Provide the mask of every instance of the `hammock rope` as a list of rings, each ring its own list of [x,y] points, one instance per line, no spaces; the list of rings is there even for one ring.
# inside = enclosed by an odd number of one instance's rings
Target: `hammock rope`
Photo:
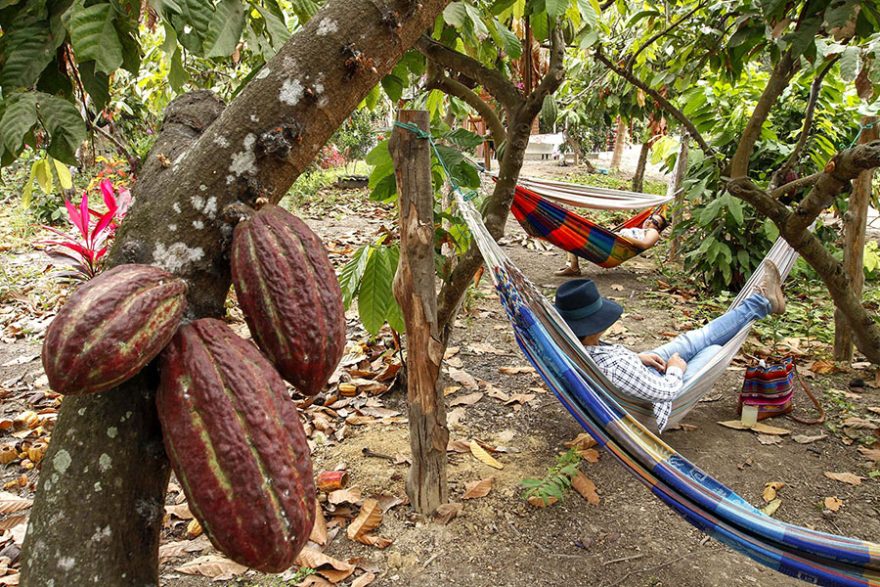
[[[588,433],[663,502],[697,528],[761,564],[785,574],[814,584],[851,587],[880,587],[880,545],[857,539],[828,534],[789,524],[764,515],[735,493],[681,456],[625,411],[616,398],[613,388],[582,348],[573,355],[567,354],[581,345],[543,295],[512,263],[494,241],[469,197],[450,182],[460,213],[471,231],[492,277],[502,304],[509,317],[519,346],[556,396]],[[694,379],[708,378],[713,367],[710,362]],[[726,353],[723,348],[715,364],[727,365]],[[734,303],[739,303],[749,292],[748,285]],[[433,142],[429,134],[421,133],[420,137]],[[739,335],[744,339],[748,332],[745,328]]]

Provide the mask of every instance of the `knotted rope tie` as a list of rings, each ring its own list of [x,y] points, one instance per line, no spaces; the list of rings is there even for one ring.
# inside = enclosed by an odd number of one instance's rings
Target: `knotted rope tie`
[[[417,138],[421,140],[427,140],[433,152],[441,166],[453,192],[459,192],[466,201],[471,201],[478,195],[476,190],[464,190],[457,184],[444,159],[441,155],[431,133],[423,130],[415,124],[398,121],[395,121],[394,126],[401,128],[410,132]]]

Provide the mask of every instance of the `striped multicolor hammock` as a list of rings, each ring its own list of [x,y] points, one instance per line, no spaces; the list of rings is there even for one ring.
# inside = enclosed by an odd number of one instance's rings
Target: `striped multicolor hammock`
[[[762,564],[815,585],[880,587],[880,545],[857,539],[828,534],[789,524],[766,516],[724,485],[696,467],[662,441],[624,409],[618,399],[623,397],[604,377],[551,305],[538,290],[507,258],[488,233],[479,213],[460,191],[455,191],[461,213],[472,232],[494,281],[501,301],[511,321],[519,346],[556,396],[585,429],[660,499],[695,527]],[[694,378],[698,380],[688,392],[699,392],[727,363],[749,332],[746,328],[719,353],[718,359]],[[769,255],[782,263],[779,270],[788,272],[795,256],[784,243],[777,243]],[[749,292],[760,275],[760,268],[735,304]]]
[[[657,208],[651,208],[643,211],[614,229],[608,229],[572,212],[531,190],[519,185],[515,189],[511,211],[528,234],[547,241],[562,249],[575,254],[603,268],[613,268],[645,251],[643,247],[616,233],[621,229],[641,226],[644,222]]]
[[[547,199],[557,203],[586,208],[605,210],[633,210],[657,207],[667,203],[672,200],[673,196],[661,195],[584,185],[546,179],[520,176],[517,184]]]

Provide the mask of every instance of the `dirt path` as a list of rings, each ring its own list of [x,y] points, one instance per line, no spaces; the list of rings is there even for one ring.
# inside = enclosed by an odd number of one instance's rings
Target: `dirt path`
[[[543,477],[559,452],[582,431],[533,373],[503,374],[500,367],[527,366],[491,287],[485,280],[466,304],[451,343],[460,349],[446,362],[475,378],[484,394],[475,404],[451,407],[450,439],[468,442],[477,439],[506,449],[494,455],[504,468],[492,469],[464,452],[450,452],[449,482],[452,501],[463,503],[461,514],[447,525],[427,524],[412,517],[404,504],[388,510],[377,533],[394,541],[384,551],[352,541],[337,529],[324,552],[376,573],[372,585],[420,587],[451,585],[474,587],[721,585],[795,586],[800,584],[754,563],[706,537],[665,507],[605,452],[595,464],[582,463],[581,470],[595,483],[602,501],[595,507],[573,492],[553,507],[535,509],[522,498],[522,479]],[[664,438],[690,459],[760,507],[765,482],[785,481],[777,518],[820,530],[880,541],[880,479],[868,479],[854,487],[823,477],[825,471],[858,473],[866,478],[871,468],[853,446],[844,445],[839,422],[848,415],[871,416],[866,407],[880,405],[876,389],[830,402],[829,389],[845,390],[853,371],[819,377],[812,382],[815,392],[825,395],[831,413],[824,440],[799,445],[788,436],[776,445],[763,445],[755,434],[722,428],[716,422],[735,418],[736,390],[741,383],[742,369],[734,366],[715,387],[715,391],[686,418],[687,429],[668,432]],[[403,499],[409,448],[406,423],[399,417],[385,417],[365,425],[343,425],[340,418],[315,446],[314,471],[344,467],[349,472],[349,488],[359,488],[364,498],[384,494]],[[637,348],[648,348],[663,339],[657,334],[688,323],[690,306],[658,290],[655,252],[610,271],[585,266],[586,274],[627,309],[616,339]],[[0,418],[13,418],[24,410],[49,405],[37,360],[14,364],[39,353],[39,341],[7,336],[0,346],[0,382],[5,390]],[[383,223],[384,214],[341,206],[307,213],[309,223],[335,248],[369,242]],[[551,273],[563,263],[562,253],[522,247],[523,232],[511,223],[506,251],[531,279],[550,293],[562,280]],[[212,583],[208,579],[186,576],[177,570],[182,563],[212,552],[202,539],[201,548],[162,566],[163,586],[247,585],[278,586],[291,584],[280,578],[247,573],[231,582]],[[25,485],[6,490],[30,498],[37,471],[23,471],[17,462],[0,468],[4,484],[26,475]],[[493,490],[484,498],[461,501],[466,484],[494,476]],[[405,398],[401,392],[389,392],[377,398],[384,409],[406,414]],[[186,521],[169,516],[165,544],[185,541]],[[773,422],[797,434],[816,435],[824,430],[783,419]],[[823,512],[822,499],[833,496],[845,502],[837,513]],[[509,404],[488,395],[491,388],[523,400]],[[449,405],[474,391],[465,388],[449,394]],[[392,460],[364,456],[364,449],[390,456]],[[328,585],[318,575],[308,579],[305,584]],[[4,432],[0,444],[19,442]],[[352,321],[352,338],[364,337]],[[314,430],[317,411],[306,417]],[[444,386],[461,386],[445,375]]]

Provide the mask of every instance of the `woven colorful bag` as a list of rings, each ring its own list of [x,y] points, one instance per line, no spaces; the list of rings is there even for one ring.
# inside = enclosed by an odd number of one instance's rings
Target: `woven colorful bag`
[[[805,419],[800,417],[790,416],[794,420],[804,424],[818,424],[824,422],[825,414],[823,407],[796,369],[793,358],[789,356],[775,363],[768,364],[763,360],[747,368],[739,398],[738,411],[741,415],[744,405],[757,407],[757,420],[789,414],[795,409],[792,400],[795,388],[795,377],[819,414],[816,419]]]
[[[768,364],[761,360],[758,364],[748,367],[745,374],[742,388],[739,398],[738,410],[741,414],[743,405],[757,407],[758,411],[757,419],[761,420],[790,413],[793,409],[792,398],[794,391],[795,366],[791,357],[786,357],[779,363]]]

